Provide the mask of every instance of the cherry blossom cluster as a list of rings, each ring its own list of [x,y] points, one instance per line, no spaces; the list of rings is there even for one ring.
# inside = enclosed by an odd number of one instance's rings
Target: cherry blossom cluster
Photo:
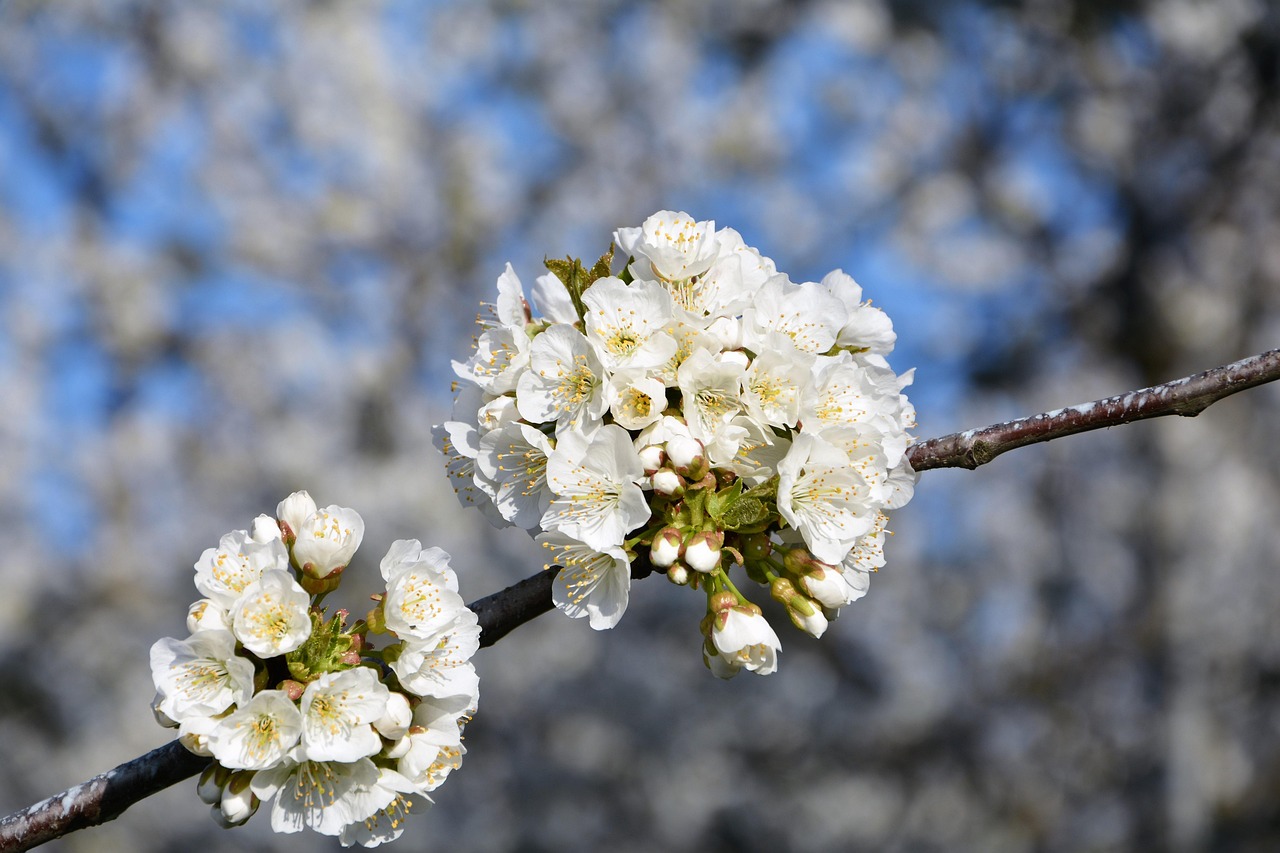
[[[896,375],[884,359],[896,340],[889,317],[863,299],[860,285],[838,269],[819,282],[794,283],[734,230],[663,210],[636,227],[617,229],[613,240],[627,260],[614,275],[614,246],[589,269],[576,259],[551,260],[528,294],[508,263],[469,361],[453,363],[459,381],[451,420],[436,427],[436,439],[461,502],[478,507],[493,523],[523,527],[551,552],[548,566],[560,566],[553,595],[558,608],[600,630],[615,626],[627,607],[633,562],[645,560],[675,583],[704,591],[708,613],[702,624],[704,662],[717,676],[774,672],[780,642],[759,609],[733,583],[732,568],[768,588],[796,626],[818,637],[841,607],[865,595],[870,573],[884,564],[885,512],[909,501],[916,481],[905,456],[915,412],[902,391],[913,374]]]
[[[220,824],[229,827],[247,822],[262,802],[273,801],[271,823],[277,832],[291,833],[307,828],[340,838],[343,845],[376,846],[401,835],[407,814],[421,810],[463,757],[462,730],[478,702],[478,679],[470,659],[478,648],[480,631],[475,614],[465,606],[446,552],[407,539],[394,542],[379,565],[386,586],[367,616],[349,625],[346,609],[327,614],[320,601],[336,588],[364,535],[364,522],[354,510],[337,506],[319,508],[306,492],[296,492],[277,506],[277,519],[261,514],[249,529],[229,532],[195,564],[195,585],[203,597],[188,610],[188,639],[163,638],[154,644],[149,657],[157,693],[153,707],[161,723],[178,729],[180,740],[191,752],[214,759],[201,777],[198,792]],[[377,649],[373,637],[388,640]]]

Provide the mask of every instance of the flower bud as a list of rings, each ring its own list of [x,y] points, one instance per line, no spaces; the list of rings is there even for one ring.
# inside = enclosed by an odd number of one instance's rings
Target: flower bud
[[[709,609],[714,613],[722,613],[738,605],[738,597],[732,592],[724,591],[712,595],[709,600]]]
[[[285,692],[289,699],[296,702],[300,700],[305,690],[305,685],[295,680],[289,679],[281,681],[277,688]]]
[[[695,534],[685,546],[683,558],[685,563],[689,568],[706,573],[713,572],[720,566],[724,536],[723,531],[714,531],[705,531]]]
[[[315,502],[306,491],[298,491],[290,495],[278,504],[276,513],[279,520],[282,537],[287,545],[292,546],[303,523],[318,510]]]
[[[647,445],[638,451],[639,456],[645,473],[648,475],[654,474],[658,469],[662,467],[665,461],[665,454],[661,446],[657,445]]]
[[[651,482],[654,492],[661,495],[679,497],[685,492],[685,482],[676,472],[669,468],[662,468],[654,473],[651,478]]]
[[[210,599],[202,599],[193,603],[189,609],[187,619],[187,626],[189,633],[193,634],[205,630],[218,630],[229,631],[233,629],[226,610],[220,607]]]
[[[675,585],[687,585],[690,577],[688,569],[682,564],[677,563],[669,568],[666,573],[668,580]]]
[[[252,523],[251,538],[256,542],[263,544],[282,538],[280,527],[276,519],[264,514],[256,517]]]
[[[389,693],[386,710],[381,718],[372,724],[375,730],[383,737],[396,742],[405,735],[412,720],[412,711],[407,698],[401,693],[393,691]]]
[[[666,568],[673,565],[680,555],[682,538],[679,530],[673,527],[667,527],[656,533],[650,552],[650,561],[656,568]]]
[[[232,773],[215,761],[207,765],[199,778],[197,786],[197,795],[205,804],[212,805],[220,804],[224,786]]]
[[[668,460],[677,470],[684,469],[691,469],[698,460],[705,462],[703,444],[696,439],[687,436],[677,435],[668,440],[665,445],[665,449]]]
[[[151,707],[155,720],[162,726],[166,728],[177,728],[179,723],[160,710],[160,706],[166,698],[162,692],[157,692],[152,700]]]
[[[242,771],[233,774],[224,788],[220,802],[214,814],[215,821],[225,828],[238,826],[246,822],[256,811],[260,802],[249,787],[255,771]]]
[[[793,583],[788,578],[778,578],[770,583],[771,596],[786,607],[788,615],[795,626],[816,638],[820,637],[825,631],[829,623],[821,609],[813,601],[797,591]]]

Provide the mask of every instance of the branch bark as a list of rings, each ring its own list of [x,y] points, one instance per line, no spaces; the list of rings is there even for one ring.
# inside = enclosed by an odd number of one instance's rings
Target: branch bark
[[[1175,415],[1194,417],[1214,402],[1249,388],[1280,379],[1280,350],[1272,350],[1230,364],[1159,385],[1012,421],[932,439],[913,446],[908,454],[916,472],[945,467],[977,468],[1009,450],[1070,435],[1156,417]]]
[[[1008,450],[1069,435],[1166,415],[1195,416],[1213,403],[1245,389],[1280,379],[1280,350],[1273,350],[1233,363],[1164,384],[987,427],[927,440],[910,448],[909,458],[916,471],[948,467],[977,468]],[[200,773],[209,760],[189,753],[176,740],[101,775],[0,820],[0,853],[14,853],[27,850],[70,832],[114,819],[131,805],[171,785]],[[552,609],[551,588],[555,573],[545,570],[470,605],[480,619],[482,647],[493,645],[510,631]],[[642,565],[633,575],[641,577],[648,573]]]

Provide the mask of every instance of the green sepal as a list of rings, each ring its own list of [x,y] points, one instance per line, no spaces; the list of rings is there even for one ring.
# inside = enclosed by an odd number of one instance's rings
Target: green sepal
[[[323,674],[352,668],[352,664],[344,663],[342,659],[352,648],[352,634],[344,630],[344,620],[341,615],[335,615],[326,622],[318,612],[311,610],[312,629],[311,634],[302,646],[285,656],[290,675],[297,681],[305,683],[313,680]]]
[[[615,247],[612,241],[607,252],[600,257],[592,267],[588,274],[587,286],[602,278],[609,277],[612,275],[612,265]]]

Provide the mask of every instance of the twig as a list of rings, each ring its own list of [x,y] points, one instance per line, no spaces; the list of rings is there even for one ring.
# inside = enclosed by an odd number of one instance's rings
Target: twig
[[[945,467],[977,468],[1009,450],[1074,434],[1167,415],[1194,417],[1214,402],[1249,388],[1280,379],[1280,350],[1272,350],[1230,364],[1167,383],[1088,403],[1081,404],[1012,421],[932,439],[913,446],[908,453],[911,463],[916,472]]]
[[[1082,432],[1165,415],[1195,416],[1217,400],[1254,386],[1280,379],[1280,349],[1271,351],[1172,382],[1081,405],[925,441],[912,447],[908,455],[916,471],[948,467],[977,468],[1010,449]],[[190,754],[176,741],[0,820],[0,853],[17,853],[79,829],[112,820],[133,804],[169,786],[199,773],[210,760]],[[482,647],[492,645],[513,629],[552,609],[551,590],[554,573],[546,570],[469,605],[479,617]],[[648,572],[635,571],[637,578]]]

